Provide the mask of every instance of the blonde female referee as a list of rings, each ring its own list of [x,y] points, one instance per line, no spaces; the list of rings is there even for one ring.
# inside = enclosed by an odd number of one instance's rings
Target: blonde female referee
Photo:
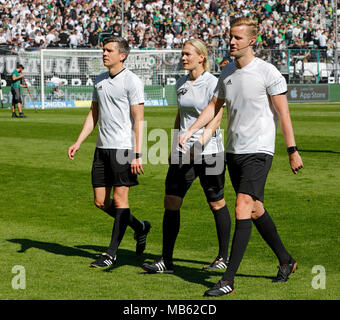
[[[174,126],[175,131],[174,142],[170,157],[170,163],[165,183],[165,188],[163,226],[163,245],[161,258],[151,263],[143,263],[142,268],[149,273],[174,273],[173,254],[175,243],[180,227],[180,210],[185,196],[193,181],[198,177],[215,220],[219,246],[219,251],[215,260],[202,269],[226,269],[228,261],[228,249],[230,230],[230,216],[224,198],[225,166],[223,141],[219,125],[221,121],[223,110],[218,114],[216,118],[203,129],[195,133],[189,140],[186,146],[187,150],[179,147],[177,132],[181,133],[188,129],[211,99],[217,84],[217,78],[208,72],[209,66],[207,48],[201,40],[196,39],[185,42],[182,51],[182,58],[183,68],[189,71],[188,75],[182,76],[176,83],[178,110]]]

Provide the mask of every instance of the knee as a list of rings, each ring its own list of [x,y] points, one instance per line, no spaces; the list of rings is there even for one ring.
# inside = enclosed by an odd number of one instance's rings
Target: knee
[[[226,204],[224,199],[220,199],[222,200],[212,202],[208,202],[211,210],[214,211],[216,211],[224,207]]]
[[[116,208],[128,208],[129,206],[128,198],[127,200],[125,197],[121,197],[116,195],[113,196],[113,201],[115,205]]]
[[[252,213],[254,209],[254,200],[251,196],[247,195],[242,195],[244,196],[238,196],[236,201],[235,210],[236,219],[238,220],[243,219],[250,219],[252,215]]]
[[[166,195],[164,198],[164,208],[166,209],[176,211],[174,210],[179,210],[181,207],[183,199],[179,197],[170,195]]]
[[[128,198],[129,188],[125,187],[116,187],[113,194],[113,201],[115,205],[116,208],[128,208],[129,206],[129,202]]]
[[[247,214],[243,208],[243,206],[239,205],[235,207],[235,218],[238,220],[242,219],[246,219],[249,218],[249,214]]]

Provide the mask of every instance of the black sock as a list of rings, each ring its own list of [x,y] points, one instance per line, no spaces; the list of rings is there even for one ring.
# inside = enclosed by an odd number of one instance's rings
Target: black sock
[[[109,208],[105,210],[104,211],[112,217],[115,218],[116,216],[116,208],[114,204],[114,202],[115,201],[111,200],[111,204]]]
[[[291,257],[285,248],[281,240],[274,223],[267,211],[266,210],[261,217],[257,219],[253,219],[254,224],[262,237],[273,251],[277,257],[281,266],[283,264],[288,264],[292,258]]]
[[[144,227],[144,225],[137,219],[131,214],[131,211],[128,218],[128,226],[130,226],[135,232],[139,232],[143,231]],[[113,199],[109,208],[104,211],[109,214],[111,217],[115,218],[116,216],[116,209],[114,203]]]
[[[122,240],[128,225],[128,221],[130,213],[130,209],[128,208],[116,208],[115,213],[116,216],[114,221],[111,239],[109,246],[107,250],[107,253],[113,257],[116,255],[119,245]]]
[[[235,276],[243,257],[245,252],[251,235],[252,225],[252,219],[244,219],[242,220],[236,220],[235,230],[233,239],[232,244],[230,257],[228,267],[223,275],[222,280],[227,281],[233,281]]]
[[[162,256],[165,262],[172,262],[173,256],[173,252],[175,243],[180,227],[180,210],[171,210],[165,209],[163,219],[163,243]]]
[[[225,207],[219,209],[215,211],[214,210],[212,211],[214,215],[215,222],[217,234],[219,245],[219,251],[218,256],[224,258],[225,260],[228,256],[228,249],[230,236],[231,222],[230,215],[227,206],[223,206]]]

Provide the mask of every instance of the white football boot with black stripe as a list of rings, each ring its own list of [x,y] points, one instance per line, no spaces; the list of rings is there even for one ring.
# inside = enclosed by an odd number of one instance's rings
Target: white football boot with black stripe
[[[112,257],[112,256],[106,253],[103,253],[99,258],[91,263],[90,267],[97,268],[109,267],[113,265],[116,261],[116,256]]]
[[[162,258],[158,260],[156,260],[152,263],[145,263],[142,265],[142,269],[149,273],[172,273],[174,272],[172,263],[166,263]]]
[[[204,296],[213,297],[221,296],[227,294],[233,294],[234,292],[233,282],[231,281],[226,281],[220,280],[215,286],[208,290],[204,293]]]
[[[217,257],[210,265],[203,266],[203,270],[218,269],[226,269],[228,265],[229,259],[229,257],[228,257],[225,259],[221,257]]]

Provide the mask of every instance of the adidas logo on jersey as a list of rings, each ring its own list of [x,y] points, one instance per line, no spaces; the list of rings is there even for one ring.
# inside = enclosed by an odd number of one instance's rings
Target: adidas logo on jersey
[[[232,83],[230,78],[226,84],[227,85],[231,85]]]

